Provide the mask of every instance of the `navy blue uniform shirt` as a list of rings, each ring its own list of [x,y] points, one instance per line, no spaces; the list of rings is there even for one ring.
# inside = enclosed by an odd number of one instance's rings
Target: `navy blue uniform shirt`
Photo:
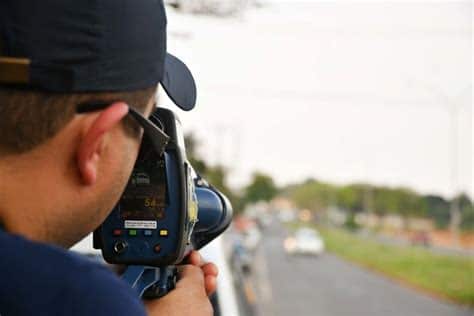
[[[40,315],[98,315],[128,315],[145,315],[144,306],[130,286],[120,279],[106,267],[61,248],[30,241],[18,236],[7,233],[0,229],[0,316]]]

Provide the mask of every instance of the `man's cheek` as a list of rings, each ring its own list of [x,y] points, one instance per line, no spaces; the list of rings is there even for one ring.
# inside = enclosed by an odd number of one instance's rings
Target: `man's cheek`
[[[138,149],[139,145],[135,141],[131,140],[126,142],[123,147],[126,150],[119,151],[117,147],[113,154],[114,158],[110,162],[108,166],[111,170],[108,174],[108,179],[104,179],[105,187],[103,190],[103,196],[101,197],[103,208],[102,206],[103,212],[101,212],[102,222],[118,202],[126,187],[135,163],[138,153]]]
[[[135,164],[136,158],[138,154],[137,152],[138,150],[137,146],[129,146],[129,150],[121,155],[122,160],[118,168],[119,168],[116,172],[117,178],[114,183],[115,189],[115,193],[114,197],[116,202],[117,202],[125,189]]]

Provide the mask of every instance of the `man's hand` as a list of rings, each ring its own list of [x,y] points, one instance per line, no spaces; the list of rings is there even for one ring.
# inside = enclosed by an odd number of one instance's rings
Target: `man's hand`
[[[192,251],[188,257],[188,261],[190,264],[201,268],[204,274],[204,280],[206,292],[209,295],[213,294],[216,289],[217,285],[217,281],[218,269],[216,265],[212,263],[204,263],[200,254],[196,251]]]
[[[179,270],[179,280],[176,285],[176,288],[160,299],[147,301],[145,303],[146,308],[149,315],[164,316],[168,315],[185,316],[191,315],[196,316],[209,316],[213,314],[212,307],[207,295],[212,294],[216,289],[216,278],[218,273],[217,268],[213,263],[208,263],[204,264],[198,252],[194,251],[188,257],[189,264],[181,266]]]

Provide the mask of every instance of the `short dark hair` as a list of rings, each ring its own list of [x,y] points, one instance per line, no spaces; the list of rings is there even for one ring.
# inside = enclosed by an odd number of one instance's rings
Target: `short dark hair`
[[[38,146],[58,133],[74,117],[77,104],[89,101],[123,101],[143,113],[156,92],[156,87],[152,87],[135,91],[117,92],[83,93],[55,93],[43,91],[22,89],[6,86],[0,86],[0,155],[24,153]],[[133,120],[127,118],[123,121],[126,132],[133,136],[137,134],[138,127]]]

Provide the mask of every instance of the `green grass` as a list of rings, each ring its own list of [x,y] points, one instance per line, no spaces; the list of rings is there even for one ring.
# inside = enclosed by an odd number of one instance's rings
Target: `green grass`
[[[444,297],[459,303],[474,306],[474,258],[470,257],[435,254],[427,250],[411,247],[406,247],[382,244],[341,230],[318,228],[325,242],[327,250],[343,258],[387,275],[408,284],[436,295]]]

